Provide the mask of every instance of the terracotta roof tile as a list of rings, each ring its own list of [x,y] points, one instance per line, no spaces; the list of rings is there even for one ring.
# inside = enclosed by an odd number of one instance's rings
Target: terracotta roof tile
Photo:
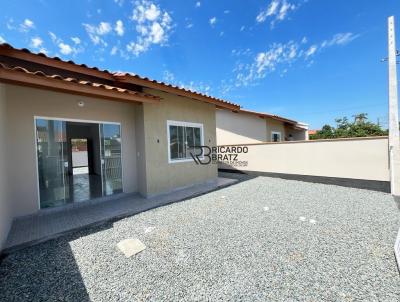
[[[115,72],[111,74],[116,77],[125,77],[127,76],[136,78],[142,80],[161,85],[168,87],[197,95],[228,104],[240,107],[240,105],[234,103],[229,101],[218,98],[205,94],[199,92],[174,85],[170,84],[164,82],[151,79],[147,77],[142,77],[136,74],[124,72]]]
[[[221,105],[225,104],[236,107],[239,109],[240,105],[218,98],[214,97],[188,89],[169,84],[161,81],[157,81],[146,77],[142,77],[136,74],[129,73],[125,72],[111,72],[107,70],[101,70],[96,67],[89,67],[85,64],[78,64],[71,60],[67,61],[63,60],[58,57],[50,57],[43,53],[34,53],[29,50],[25,48],[21,49],[17,49],[6,43],[2,43],[4,44],[0,44],[0,47],[5,48],[12,50],[21,51],[26,53],[40,56],[46,58],[77,66],[91,70],[100,72],[112,77],[118,78],[123,76],[126,77],[132,77],[144,81],[160,85],[174,89],[184,92],[193,94],[195,96],[199,96],[221,103]]]
[[[274,119],[286,122],[292,124],[298,124],[298,122],[294,120],[289,119],[276,115],[267,113],[252,111],[250,110],[240,109],[239,112],[247,113],[256,115],[264,117],[268,117]]]
[[[79,84],[82,85],[87,85],[99,89],[103,89],[116,92],[121,93],[140,96],[145,97],[150,99],[159,100],[160,98],[156,96],[126,89],[104,84],[77,79],[72,77],[62,77],[61,75],[55,74],[51,75],[47,74],[42,71],[30,71],[24,67],[18,66],[11,66],[4,63],[0,62],[0,68],[5,70],[14,71],[20,72],[36,76],[44,77],[50,79]]]

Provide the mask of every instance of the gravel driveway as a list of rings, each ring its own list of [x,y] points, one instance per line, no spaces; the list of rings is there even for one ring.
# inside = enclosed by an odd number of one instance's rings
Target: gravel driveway
[[[95,228],[89,228],[12,254],[4,259],[0,267],[0,301],[165,301],[192,300],[278,301],[400,301],[400,280],[393,253],[393,245],[400,222],[399,209],[390,194],[363,190],[263,177],[258,177],[243,181],[230,187],[182,202],[160,208]],[[125,258],[116,248],[116,243],[127,238],[139,238],[148,248],[132,258]]]

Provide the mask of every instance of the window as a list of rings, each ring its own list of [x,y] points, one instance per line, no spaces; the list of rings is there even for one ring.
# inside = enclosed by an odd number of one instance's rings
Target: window
[[[271,132],[272,140],[274,142],[280,142],[281,140],[281,133],[279,132]]]
[[[185,122],[167,121],[168,133],[169,160],[169,162],[175,162],[193,160],[190,154],[191,152],[194,154],[199,152],[199,149],[195,147],[203,145],[203,125],[201,124],[189,123]]]

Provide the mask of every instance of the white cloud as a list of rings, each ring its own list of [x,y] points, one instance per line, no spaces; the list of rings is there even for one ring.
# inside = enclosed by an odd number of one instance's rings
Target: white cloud
[[[213,17],[209,19],[209,22],[211,26],[215,25],[217,21],[217,18],[215,17]]]
[[[317,49],[318,49],[317,46],[318,45],[313,45],[305,52],[305,56],[308,57],[309,57],[316,53]]]
[[[124,2],[124,0],[114,0],[114,2],[120,6],[122,6]]]
[[[53,32],[49,31],[49,34],[51,39],[53,43],[57,43],[58,39],[57,37]]]
[[[175,77],[173,73],[167,70],[165,70],[163,76],[163,81],[167,82],[168,83],[174,83]]]
[[[314,58],[316,54],[329,47],[348,44],[359,36],[352,33],[339,33],[334,35],[331,39],[325,40],[321,43],[317,43],[307,46],[307,38],[304,38],[297,42],[295,41],[290,41],[286,43],[274,43],[265,51],[260,52],[255,55],[250,63],[243,63],[242,61],[238,61],[233,71],[235,76],[233,83],[236,87],[254,85],[268,74],[278,70],[278,67],[283,67],[279,69],[281,76],[287,73],[288,67],[292,66],[295,62],[300,61],[307,63],[307,67],[314,63]],[[246,52],[234,50],[233,49],[232,54],[238,57],[247,57]]]
[[[114,28],[116,32],[119,36],[123,36],[124,32],[124,26],[122,21],[120,20],[119,19],[116,23],[115,27]]]
[[[207,94],[210,93],[211,87],[209,84],[203,82],[199,82],[197,83],[193,81],[191,81],[187,83],[185,83],[182,81],[177,80],[175,75],[171,72],[169,70],[165,70],[163,73],[163,81],[169,84],[185,89],[193,91]]]
[[[186,25],[186,28],[189,29],[193,27],[194,26],[193,23],[190,23]]]
[[[197,3],[196,1],[195,7],[197,7],[197,8],[201,6],[201,2],[199,0]]]
[[[100,22],[100,23],[97,29],[97,33],[100,35],[104,35],[110,33],[112,29],[110,23],[106,22]]]
[[[139,35],[137,36],[136,41],[132,41],[126,46],[127,50],[137,56],[141,53],[146,51],[154,44],[165,45],[167,42],[172,29],[172,19],[168,13],[168,12],[162,10],[160,7],[149,0],[143,0],[134,2],[135,6],[131,18],[136,24],[135,28]]]
[[[23,23],[20,24],[20,31],[25,32],[27,32],[35,27],[34,22],[29,19],[25,19]]]
[[[348,33],[339,33],[334,35],[330,40],[326,40],[322,42],[321,46],[322,48],[337,45],[345,45],[351,42],[356,39],[361,35],[357,34],[354,34],[350,32],[346,32]]]
[[[145,15],[147,20],[152,21],[156,20],[160,14],[161,13],[159,8],[154,4],[150,4],[150,7],[146,10],[145,11]]]
[[[186,83],[180,82],[176,85],[179,86],[181,88],[196,92],[202,93],[205,94],[210,94],[211,87],[207,84],[202,82],[197,83],[193,81],[188,82],[190,83]]]
[[[72,53],[73,51],[72,47],[69,45],[62,42],[58,44],[60,51],[60,52],[65,55],[68,55]]]
[[[77,45],[81,43],[81,42],[80,38],[76,37],[71,37],[71,40]]]
[[[163,39],[164,35],[164,30],[161,25],[157,22],[154,22],[152,25],[150,35],[151,38],[153,43],[156,44],[161,43]]]
[[[115,55],[117,53],[118,49],[118,47],[117,46],[113,46],[110,53],[111,55]]]
[[[229,14],[230,12],[230,10],[226,10],[225,9],[224,14]]]
[[[34,48],[40,48],[42,46],[43,42],[43,40],[39,37],[35,37],[31,39],[31,46]]]
[[[271,20],[270,24],[272,29],[274,27],[276,22],[282,21],[286,19],[288,15],[291,11],[294,11],[300,7],[302,3],[296,4],[291,3],[286,0],[273,0],[266,9],[262,10],[256,17],[256,21],[259,23],[265,22],[269,17]],[[308,2],[305,0],[304,1],[303,3]]]
[[[245,26],[241,26],[240,31],[244,31],[245,30]]]
[[[74,56],[79,53],[83,52],[84,50],[83,46],[82,46],[80,38],[76,37],[70,37],[71,40],[74,44],[74,46],[69,45],[71,44],[66,43],[59,37],[54,33],[50,31],[48,33],[50,37],[53,44],[58,47],[60,53],[64,55],[68,55],[72,54]],[[48,53],[46,49],[42,48],[40,52]]]
[[[98,26],[97,26],[90,24],[86,24],[84,23],[83,25],[93,44],[97,45],[101,43],[105,46],[107,46],[107,43],[100,37],[106,35],[111,32],[112,28],[109,22],[100,22]]]
[[[0,45],[2,43],[6,43],[6,41],[1,35],[0,37]]]

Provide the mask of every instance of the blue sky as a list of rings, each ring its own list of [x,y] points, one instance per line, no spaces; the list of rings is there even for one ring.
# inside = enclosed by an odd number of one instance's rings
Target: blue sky
[[[400,36],[400,4],[395,0],[376,1],[354,0],[321,1],[315,0],[255,0],[181,1],[147,0],[133,1],[121,0],[21,1],[1,1],[0,32],[0,41],[5,41],[19,48],[25,47],[35,52],[42,51],[49,55],[113,71],[127,71],[199,91],[241,104],[246,109],[272,113],[309,123],[311,128],[318,128],[327,123],[333,123],[335,118],[346,115],[350,117],[358,112],[367,112],[371,120],[375,121],[379,118],[383,126],[387,127],[387,65],[379,61],[387,54],[387,16],[392,15],[398,18]]]

